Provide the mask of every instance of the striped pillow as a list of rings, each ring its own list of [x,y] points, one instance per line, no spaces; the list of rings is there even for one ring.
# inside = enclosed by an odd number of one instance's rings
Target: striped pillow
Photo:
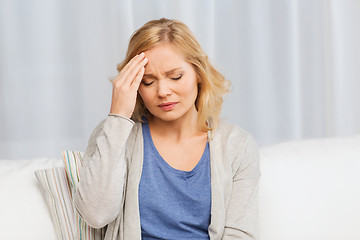
[[[67,239],[71,240],[76,239],[76,231],[74,222],[75,214],[72,202],[71,193],[68,183],[66,173],[64,168],[57,168],[37,170],[35,174],[38,180],[43,191],[43,193],[49,207],[52,220],[55,225],[56,233],[58,239]]]
[[[61,168],[45,169],[36,171],[35,174],[42,188],[46,200],[49,206],[52,218],[56,228],[58,238],[70,240],[74,239],[87,240],[100,240],[104,238],[105,233],[105,229],[95,229],[91,227],[80,217],[73,204],[72,197],[76,190],[80,179],[80,169],[83,161],[81,152],[69,151],[62,151],[65,168]]]

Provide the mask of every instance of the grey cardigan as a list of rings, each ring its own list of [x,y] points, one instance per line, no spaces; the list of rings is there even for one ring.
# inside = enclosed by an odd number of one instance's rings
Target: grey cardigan
[[[138,188],[141,176],[143,157],[143,140],[141,123],[136,123],[127,118],[116,116],[109,116],[100,123],[91,135],[88,146],[83,158],[84,159],[79,186],[74,196],[74,203],[78,212],[88,224],[95,228],[101,228],[106,227],[105,240],[141,240],[141,233],[138,196]],[[257,146],[252,136],[245,131],[229,123],[222,121],[209,142],[211,167],[211,223],[208,229],[210,240],[220,240],[239,239],[254,240],[258,239],[258,184],[260,175],[259,166],[259,154]]]

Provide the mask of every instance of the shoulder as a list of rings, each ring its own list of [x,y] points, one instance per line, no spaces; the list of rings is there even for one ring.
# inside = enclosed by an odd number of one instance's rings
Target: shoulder
[[[230,147],[238,147],[242,145],[252,144],[256,144],[254,137],[246,130],[234,124],[224,120],[221,120],[218,127],[215,131],[214,134],[214,138],[215,138],[219,140],[226,145]]]
[[[246,130],[238,126],[227,121],[221,120],[218,127],[215,131],[212,139],[214,148],[221,152],[223,157],[223,160],[227,159],[228,163],[230,163],[234,169],[233,170],[237,169],[241,165],[245,162],[250,160],[253,161],[257,161],[259,152],[257,143],[252,135]],[[252,156],[249,160],[247,156]]]

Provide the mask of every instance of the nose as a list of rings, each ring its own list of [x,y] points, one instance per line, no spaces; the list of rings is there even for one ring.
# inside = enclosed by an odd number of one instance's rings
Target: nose
[[[157,87],[158,96],[162,98],[171,95],[172,92],[169,86],[169,83],[165,80],[167,79],[162,79],[158,81],[158,87],[157,85],[158,89]]]

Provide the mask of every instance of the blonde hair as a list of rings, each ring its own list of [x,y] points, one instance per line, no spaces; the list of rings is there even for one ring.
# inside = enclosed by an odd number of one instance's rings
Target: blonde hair
[[[120,72],[125,65],[136,55],[152,48],[160,44],[167,43],[179,50],[183,55],[186,61],[192,65],[199,81],[198,90],[198,95],[195,104],[198,114],[198,124],[204,131],[215,130],[219,123],[219,117],[223,100],[223,95],[229,92],[230,82],[212,66],[200,45],[188,27],[183,23],[177,20],[161,18],[162,19],[149,21],[133,33],[129,43],[127,53],[124,61],[117,65],[117,70]],[[131,118],[135,121],[142,121],[142,118],[149,113],[145,107],[140,95],[138,94],[136,105]]]

